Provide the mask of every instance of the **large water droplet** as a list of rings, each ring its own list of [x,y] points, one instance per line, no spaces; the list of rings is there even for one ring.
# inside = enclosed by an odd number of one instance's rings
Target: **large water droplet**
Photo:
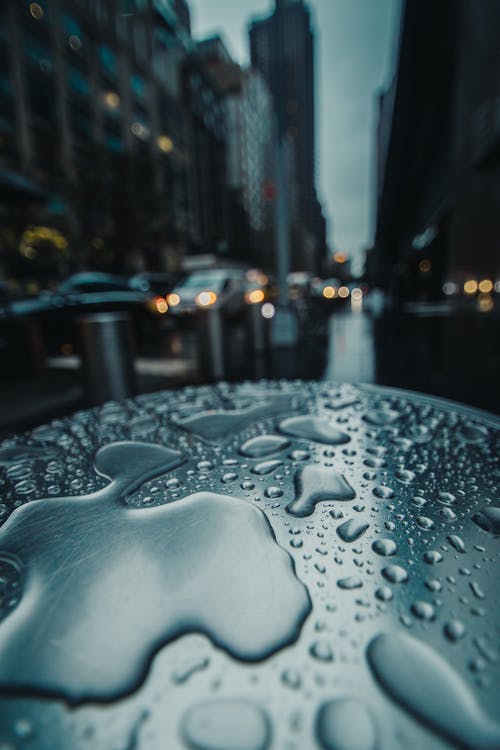
[[[383,539],[376,539],[372,544],[372,548],[378,555],[385,556],[392,556],[396,554],[397,550],[397,544],[391,539],[385,538]]]
[[[423,559],[426,563],[431,565],[436,564],[442,562],[443,558],[442,554],[437,550],[428,550],[424,552]]]
[[[2,623],[0,646],[0,685],[31,692],[44,690],[75,702],[88,697],[109,699],[135,687],[142,679],[158,645],[189,632],[201,632],[234,657],[248,661],[259,660],[295,640],[311,607],[306,589],[295,577],[291,557],[277,545],[270,525],[262,512],[245,501],[205,492],[197,493],[172,503],[139,509],[127,506],[124,499],[139,482],[180,464],[181,454],[163,447],[132,443],[109,445],[97,452],[96,468],[114,481],[104,489],[88,496],[33,501],[16,509],[0,531],[0,549],[22,563],[26,574],[22,600]]]
[[[245,456],[253,458],[261,458],[282,450],[290,444],[286,438],[276,435],[260,435],[246,441],[240,448],[240,453]]]
[[[452,534],[453,535],[448,535],[447,540],[452,546],[455,550],[462,554],[466,554],[466,549],[465,544],[462,538],[458,535]]]
[[[473,514],[472,519],[481,529],[494,535],[500,535],[500,507],[496,507],[489,505],[491,506],[486,506],[477,512]]]
[[[390,565],[383,568],[381,572],[385,579],[392,583],[405,583],[408,579],[408,574],[406,570],[402,566],[396,565]]]
[[[294,499],[286,508],[287,512],[294,516],[303,517],[312,514],[317,503],[322,501],[333,500],[352,500],[355,496],[355,492],[343,475],[332,470],[316,465],[307,465],[296,472],[294,479],[296,494]]]
[[[394,490],[388,486],[382,485],[378,485],[373,490],[373,494],[377,497],[381,499],[390,499],[394,497]]]
[[[376,727],[370,712],[364,704],[357,700],[350,698],[339,698],[323,703],[318,712],[316,719],[316,733],[319,744],[325,750],[377,750],[377,736]]]
[[[269,746],[271,735],[270,721],[263,709],[248,701],[238,700],[220,700],[205,702],[197,705],[188,710],[183,719],[181,727],[182,738],[191,750],[266,750]]]
[[[339,537],[346,543],[352,543],[361,537],[369,527],[369,524],[355,519],[349,519],[337,527],[336,531]]]
[[[460,620],[456,619],[452,619],[444,624],[443,631],[447,639],[451,642],[456,642],[464,637],[466,633],[466,629],[464,625]]]
[[[363,585],[362,579],[357,576],[347,576],[349,577],[342,578],[337,581],[337,586],[342,589],[347,590],[351,590],[361,588]]]
[[[267,475],[271,473],[280,466],[282,465],[282,461],[275,459],[269,459],[271,460],[264,461],[257,464],[251,469],[252,473],[262,476]]]
[[[467,443],[478,443],[484,441],[488,436],[488,430],[484,426],[471,424],[462,424],[456,432],[458,438]]]
[[[421,620],[430,621],[435,618],[435,611],[433,605],[425,601],[417,600],[411,606],[411,610],[414,615]]]
[[[370,642],[367,652],[368,662],[376,679],[389,696],[418,719],[450,741],[470,750],[487,749],[493,750],[500,746],[500,726],[484,714],[471,691],[455,670],[436,652],[425,644],[405,633],[395,632],[378,636]]]
[[[378,409],[372,409],[365,415],[364,419],[370,424],[377,426],[387,426],[393,424],[399,417],[399,413],[396,411],[389,408],[382,408]]]
[[[350,441],[350,437],[345,433],[335,428],[328,422],[322,418],[309,416],[290,417],[280,423],[279,428],[285,434],[304,439],[332,445],[337,445],[346,443]]]

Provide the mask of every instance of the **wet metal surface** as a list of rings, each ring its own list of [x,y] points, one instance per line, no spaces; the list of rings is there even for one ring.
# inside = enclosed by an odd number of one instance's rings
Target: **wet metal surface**
[[[498,693],[500,687],[498,575],[499,535],[498,486],[499,420],[471,409],[402,391],[345,385],[280,381],[193,388],[149,395],[79,413],[2,443],[0,453],[0,748],[45,750],[99,748],[246,750],[325,748],[499,748]]]

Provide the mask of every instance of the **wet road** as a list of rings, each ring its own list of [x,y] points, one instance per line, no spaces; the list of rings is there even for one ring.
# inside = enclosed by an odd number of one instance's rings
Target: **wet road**
[[[496,413],[500,413],[500,355],[497,314],[451,314],[439,309],[373,316],[368,311],[347,307],[330,315],[313,311],[302,321],[302,336],[299,344],[293,348],[270,349],[266,354],[249,354],[246,348],[245,330],[241,324],[229,327],[226,332],[228,355],[225,379],[232,382],[265,378],[276,379],[332,380],[343,382],[375,384],[400,387],[451,399]],[[83,391],[79,359],[74,356],[48,358],[45,371],[37,376],[0,381],[0,437],[43,423],[52,417],[65,415],[87,405]],[[177,329],[167,328],[139,345],[136,363],[140,393],[206,382],[206,377],[198,369],[195,325],[191,324]]]

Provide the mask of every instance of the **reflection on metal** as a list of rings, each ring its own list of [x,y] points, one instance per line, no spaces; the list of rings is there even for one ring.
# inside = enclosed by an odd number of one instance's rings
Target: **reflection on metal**
[[[124,747],[153,750],[226,747],[262,750],[288,746],[299,748],[364,747],[400,750],[401,745],[442,750],[446,741],[468,748],[500,746],[497,697],[500,686],[498,578],[497,572],[499,513],[494,501],[499,460],[500,419],[460,405],[395,389],[282,381],[195,388],[153,394],[103,406],[39,428],[0,446],[0,742],[41,750],[57,748]],[[85,701],[77,711],[64,701]],[[256,470],[266,462],[275,464],[269,472]]]
[[[225,377],[226,369],[226,347],[224,337],[224,310],[219,307],[211,307],[210,301],[206,307],[201,301],[197,313],[197,328],[198,362],[202,376],[209,381],[220,380]]]

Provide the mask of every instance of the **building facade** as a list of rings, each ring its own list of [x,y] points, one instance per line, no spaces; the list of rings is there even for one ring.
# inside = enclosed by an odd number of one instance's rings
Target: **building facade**
[[[14,210],[3,208],[0,252],[4,258],[19,260],[19,247],[28,248],[21,262],[37,271],[44,244],[30,248],[22,242],[23,222],[31,227],[29,237],[35,242],[33,227],[54,226],[67,240],[59,269],[94,267],[131,272],[142,268],[176,270],[184,254],[202,249],[205,253],[227,247],[227,202],[225,198],[225,135],[220,96],[195,59],[188,4],[183,0],[24,0],[0,4],[0,179],[26,179],[45,196],[45,201],[25,202],[17,224]]]
[[[394,82],[380,100],[377,158],[377,217],[376,238],[371,265],[378,282],[399,299],[436,299],[443,295],[473,292],[490,289],[500,277],[500,49],[497,32],[500,27],[500,4],[494,0],[480,0],[472,4],[464,0],[444,0],[438,3],[407,0],[403,13],[398,64]]]
[[[274,115],[270,94],[261,74],[253,68],[244,69],[233,61],[219,37],[212,37],[197,43],[198,53],[207,71],[224,96],[224,109],[226,124],[227,182],[232,202],[232,231],[231,236],[232,254],[243,260],[268,268],[274,267],[274,206],[269,197],[269,189],[274,180],[273,157]]]
[[[303,270],[316,270],[325,251],[325,222],[315,188],[315,92],[314,69],[314,39],[309,8],[303,0],[276,0],[275,10],[270,16],[252,21],[249,30],[251,65],[261,72],[272,94],[278,125],[279,136],[287,142],[289,173],[294,174],[294,183],[291,187],[290,215],[291,225],[296,228],[292,233],[292,264],[295,270],[300,270],[306,256],[300,251],[304,244],[302,237],[306,233],[315,246],[314,269]]]

